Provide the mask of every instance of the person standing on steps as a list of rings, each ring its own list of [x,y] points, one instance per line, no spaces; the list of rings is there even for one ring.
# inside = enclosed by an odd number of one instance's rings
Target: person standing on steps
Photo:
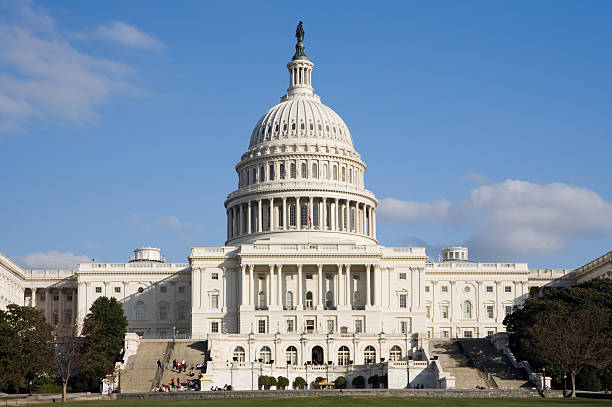
[[[157,362],[157,368],[158,370],[162,368],[162,365],[161,360],[158,359]]]

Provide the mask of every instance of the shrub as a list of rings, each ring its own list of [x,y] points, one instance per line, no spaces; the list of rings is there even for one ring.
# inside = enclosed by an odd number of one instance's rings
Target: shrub
[[[365,388],[365,378],[362,376],[358,376],[354,378],[353,377],[352,383],[351,381],[353,387],[356,388]]]
[[[380,381],[380,377],[378,375],[374,375],[368,378],[368,385],[369,383],[372,387],[373,388],[379,388]]]
[[[269,383],[269,377],[264,375],[258,377],[258,384],[260,389],[265,388],[269,388],[270,384]]]
[[[346,388],[346,378],[342,376],[340,376],[336,378],[334,382],[335,384],[335,388]]]
[[[277,384],[278,388],[284,389],[288,387],[289,386],[289,382],[288,378],[281,376],[280,375],[277,379]]]
[[[273,386],[278,386],[278,383],[276,378],[272,376],[268,376],[268,388],[269,388]]]
[[[297,376],[299,377],[296,377],[293,383],[294,388],[299,389],[303,389],[307,383],[306,382],[304,378]]]
[[[317,377],[315,380],[315,384],[316,382],[317,384],[325,381],[325,378],[321,377]]]

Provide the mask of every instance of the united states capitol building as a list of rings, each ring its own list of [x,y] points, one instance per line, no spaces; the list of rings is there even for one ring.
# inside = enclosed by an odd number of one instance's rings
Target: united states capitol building
[[[26,270],[0,254],[0,307],[14,303],[38,308],[59,334],[70,331],[71,324],[82,321],[94,300],[101,296],[116,297],[123,305],[133,340],[182,338],[206,341],[210,360],[207,375],[212,383],[250,389],[253,385],[253,369],[273,376],[310,373],[324,365],[329,378],[379,365],[389,376],[389,387],[407,387],[412,381],[405,369],[418,369],[419,350],[429,338],[482,338],[504,331],[503,319],[516,306],[545,287],[569,285],[593,278],[610,278],[612,274],[612,251],[576,270],[531,270],[526,263],[473,262],[466,247],[444,248],[439,262],[429,261],[439,253],[427,253],[423,247],[383,247],[377,241],[377,197],[365,185],[366,164],[355,147],[350,130],[340,116],[321,102],[312,85],[314,63],[306,56],[302,38],[298,35],[295,55],[288,64],[289,86],[280,103],[268,110],[254,127],[248,147],[236,165],[236,189],[225,198],[227,225],[225,245],[218,247],[193,247],[185,264],[165,262],[158,248],[145,247],[134,250],[134,256],[126,263],[83,262],[74,270]]]

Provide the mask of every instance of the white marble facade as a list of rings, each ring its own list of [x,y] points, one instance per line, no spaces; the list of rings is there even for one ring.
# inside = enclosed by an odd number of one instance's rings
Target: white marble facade
[[[248,148],[236,166],[237,187],[225,200],[227,220],[226,241],[222,247],[193,247],[186,263],[166,263],[156,248],[136,249],[129,263],[82,263],[74,270],[25,270],[0,254],[0,308],[14,302],[39,308],[58,333],[69,333],[71,325],[83,319],[94,300],[101,296],[115,297],[122,303],[129,322],[128,330],[146,338],[186,337],[208,339],[219,384],[232,382],[236,388],[251,388],[255,368],[299,374],[304,369],[321,372],[321,364],[326,364],[326,375],[348,374],[345,367],[350,365],[352,374],[386,360],[390,381],[406,386],[405,371],[423,369],[417,360],[420,337],[482,337],[502,331],[504,315],[545,286],[574,284],[577,273],[569,270],[529,270],[526,263],[470,262],[466,247],[450,247],[442,252],[442,262],[431,262],[423,247],[385,247],[378,244],[376,229],[376,196],[364,186],[366,166],[354,147],[349,128],[333,110],[323,104],[312,88],[313,63],[306,57],[303,42],[298,42],[293,59],[287,64],[290,85],[280,103],[269,110],[254,127]],[[610,252],[578,270],[581,279],[610,277]],[[233,378],[250,375],[252,380]]]

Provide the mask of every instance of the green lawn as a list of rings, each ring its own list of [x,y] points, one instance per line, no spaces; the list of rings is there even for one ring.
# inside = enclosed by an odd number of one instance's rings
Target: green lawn
[[[434,407],[442,406],[447,407],[491,407],[495,406],[506,407],[524,407],[589,406],[612,406],[611,400],[577,399],[471,399],[447,398],[397,398],[375,397],[306,397],[304,398],[269,399],[224,399],[202,400],[166,400],[104,401],[70,402],[69,407],[109,407],[109,403],[116,407],[161,407],[170,404],[174,407],[194,407],[198,406],[213,407],[291,407],[299,405],[299,407]]]

